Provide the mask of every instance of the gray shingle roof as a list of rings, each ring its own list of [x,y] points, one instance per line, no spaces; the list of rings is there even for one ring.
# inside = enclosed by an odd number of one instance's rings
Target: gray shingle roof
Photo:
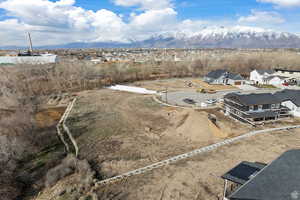
[[[271,75],[273,76],[269,76],[263,80],[270,80],[276,77],[277,77],[283,80],[283,79],[287,79],[289,77],[281,76]]]
[[[217,69],[219,70],[214,70],[210,72],[205,76],[209,78],[217,79],[226,73],[228,71],[221,69]]]
[[[277,98],[277,97],[270,93],[251,94],[244,94],[230,93],[226,95],[225,94],[224,98],[227,98],[237,102],[240,104],[247,106],[255,105],[274,104],[281,103],[281,100]]]
[[[296,105],[299,107],[300,107],[300,90],[282,90],[284,91],[277,92],[273,95],[277,96],[275,97],[281,100],[282,101],[286,101],[290,100],[291,101]]]
[[[248,181],[252,178],[252,176],[258,172],[266,166],[265,164],[243,161],[235,167],[223,175],[222,178],[230,181],[235,183],[242,184],[246,183]]]
[[[266,73],[271,74],[275,73],[275,71],[270,69],[265,70],[259,69],[261,70],[256,70],[258,73],[262,75]]]
[[[221,69],[217,69],[219,70],[214,70],[208,73],[205,77],[213,79],[217,79],[223,76],[226,78],[234,80],[245,80],[240,74],[236,74],[226,71],[228,70]]]
[[[300,149],[296,150],[291,150],[286,152],[267,166],[260,171],[255,177],[251,179],[232,194],[228,197],[232,200],[294,200],[300,198]]]

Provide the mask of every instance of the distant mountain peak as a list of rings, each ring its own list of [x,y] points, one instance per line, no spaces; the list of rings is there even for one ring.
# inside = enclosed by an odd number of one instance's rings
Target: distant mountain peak
[[[174,31],[166,32],[156,35],[152,36],[151,39],[147,40],[149,46],[151,46],[151,41],[155,42],[154,46],[164,47],[162,46],[171,47],[204,47],[215,48],[219,47],[228,48],[300,48],[300,39],[299,35],[294,34],[285,32],[280,32],[269,29],[265,29],[256,27],[240,26],[227,27],[221,26],[212,26],[210,27],[206,27],[196,32]]]

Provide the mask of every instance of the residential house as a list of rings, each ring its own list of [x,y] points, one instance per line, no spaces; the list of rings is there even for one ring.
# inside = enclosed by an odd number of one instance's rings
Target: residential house
[[[235,85],[242,85],[244,84],[246,80],[239,74],[235,74],[222,69],[218,69],[210,72],[204,77],[204,81],[210,84],[221,84],[228,85],[226,84]]]
[[[291,78],[300,78],[300,70],[296,70],[280,69],[275,69],[276,75],[285,76]]]
[[[276,98],[280,99],[281,103],[281,105],[286,107],[290,109],[290,114],[297,117],[300,117],[300,90],[285,90],[278,92],[274,94],[276,97]]]
[[[271,85],[281,85],[287,82],[288,82],[288,77],[284,76],[274,75],[270,75],[272,76],[268,76],[268,77],[263,79],[264,84]]]
[[[268,77],[275,73],[275,71],[273,70],[253,70],[250,74],[250,81],[251,81],[255,84],[266,84],[265,81]]]
[[[274,121],[282,119],[290,116],[289,109],[283,105],[281,105],[281,99],[270,93],[250,94],[229,93],[224,96],[224,111],[225,115],[230,116],[242,122],[250,124],[254,126],[260,124],[270,121]]]
[[[291,84],[298,84],[299,86],[300,82],[300,70],[296,70],[280,69],[275,69],[275,75],[282,76],[283,76],[287,77],[286,82],[290,83]]]
[[[295,200],[300,198],[300,150],[291,150],[284,153],[269,164],[245,162],[241,163],[223,175],[222,178],[225,182],[224,187],[223,200]]]

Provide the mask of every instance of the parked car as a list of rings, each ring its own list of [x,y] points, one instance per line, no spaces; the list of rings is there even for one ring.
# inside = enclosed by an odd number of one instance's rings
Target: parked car
[[[187,98],[183,100],[185,103],[190,104],[196,104],[196,103],[193,99],[189,99]]]
[[[217,100],[215,99],[210,99],[204,102],[208,104],[210,105],[218,103],[217,102]]]
[[[289,86],[289,84],[290,83],[286,82],[281,85],[285,86]]]

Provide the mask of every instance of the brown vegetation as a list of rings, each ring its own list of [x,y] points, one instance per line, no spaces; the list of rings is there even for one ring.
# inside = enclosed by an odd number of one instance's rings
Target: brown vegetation
[[[97,88],[112,84],[145,80],[178,77],[196,77],[201,76],[214,69],[221,68],[225,68],[233,72],[240,73],[246,76],[253,69],[266,69],[280,67],[292,69],[300,69],[299,55],[294,52],[286,50],[282,51],[253,52],[239,51],[215,51],[217,52],[209,51],[196,57],[193,61],[175,62],[120,63],[116,63],[95,65],[84,61],[72,62],[63,62],[58,64],[52,65],[31,66],[27,65],[17,66],[2,66],[0,69],[0,136],[0,180],[8,180],[0,183],[0,196],[5,198],[8,190],[12,196],[6,199],[11,199],[19,192],[15,192],[17,183],[14,177],[17,175],[20,164],[28,166],[23,163],[35,161],[36,166],[28,168],[34,171],[33,182],[35,181],[36,177],[40,178],[45,173],[41,173],[40,176],[36,176],[38,169],[43,168],[46,170],[56,165],[61,154],[58,154],[56,161],[52,162],[45,161],[46,159],[44,155],[48,155],[49,148],[53,148],[57,150],[55,145],[59,144],[55,134],[55,123],[62,111],[53,113],[44,111],[45,104],[49,96],[71,92],[75,92]],[[111,111],[104,107],[104,111],[112,118],[119,117],[120,123],[120,127],[107,127],[105,134],[110,134],[111,132],[126,131],[127,127],[123,120],[124,116],[120,116],[110,115]],[[151,129],[155,131],[159,128],[152,124],[151,120]],[[53,119],[48,121],[44,117],[48,115]],[[38,159],[34,159],[36,155],[43,155]],[[139,121],[143,116],[134,120]],[[141,155],[132,155],[138,158]],[[108,121],[103,121],[104,125]],[[47,152],[40,154],[38,152]]]

